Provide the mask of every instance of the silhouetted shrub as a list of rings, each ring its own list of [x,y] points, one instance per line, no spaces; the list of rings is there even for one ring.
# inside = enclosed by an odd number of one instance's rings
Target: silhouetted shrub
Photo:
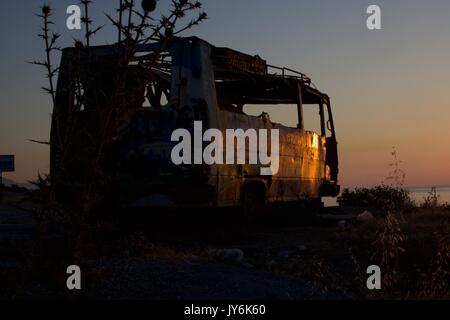
[[[357,188],[353,190],[345,189],[338,198],[338,203],[342,206],[364,207],[379,208],[389,210],[405,210],[414,207],[414,203],[410,196],[410,194],[407,190],[400,188],[395,188],[391,186],[382,185],[369,188]]]

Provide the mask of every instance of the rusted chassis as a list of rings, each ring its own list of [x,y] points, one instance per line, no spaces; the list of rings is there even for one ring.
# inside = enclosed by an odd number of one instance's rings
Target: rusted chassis
[[[329,97],[311,86],[311,80],[302,74],[287,75],[284,68],[281,73],[270,74],[264,60],[242,54],[226,48],[217,48],[198,38],[182,38],[173,40],[168,47],[162,48],[159,44],[147,45],[138,48],[141,53],[168,51],[171,58],[170,75],[167,85],[170,90],[166,105],[150,108],[134,107],[124,121],[113,144],[113,151],[107,166],[111,168],[111,191],[120,202],[134,207],[226,207],[243,205],[250,198],[253,202],[270,203],[310,200],[319,200],[325,196],[335,196],[339,193],[337,145]],[[279,171],[271,176],[260,176],[261,165],[238,164],[234,165],[215,164],[211,165],[173,165],[170,158],[170,152],[175,143],[170,140],[171,132],[178,128],[192,129],[192,121],[203,121],[203,129],[216,128],[223,132],[227,129],[262,129],[279,130]],[[74,102],[74,75],[76,68],[74,61],[81,63],[74,48],[63,50],[57,93],[57,102],[53,114],[51,134],[51,177],[61,176],[61,172],[65,172],[65,186],[69,186],[83,175],[82,164],[76,162],[77,154],[83,153],[83,143],[75,144],[69,141],[82,129],[96,131],[95,122],[86,128],[82,121],[89,118],[89,108],[78,109]],[[273,122],[266,116],[249,116],[241,111],[244,104],[297,104],[298,126],[290,128]],[[312,103],[318,107],[321,132],[305,131],[302,106]],[[140,75],[139,67],[130,79],[136,84],[128,92],[131,100],[144,97],[145,86],[140,79],[149,79],[147,74]],[[113,46],[92,47],[90,58],[100,62],[106,60],[116,52]],[[62,167],[61,157],[73,160],[71,165]],[[167,80],[158,80],[161,85]],[[239,63],[234,62],[237,56]],[[70,143],[75,146],[66,147]]]

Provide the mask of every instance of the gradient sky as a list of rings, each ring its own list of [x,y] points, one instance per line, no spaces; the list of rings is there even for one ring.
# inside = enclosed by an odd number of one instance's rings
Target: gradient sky
[[[345,186],[368,186],[380,183],[389,174],[390,152],[395,145],[407,176],[405,185],[438,185],[450,183],[450,100],[449,96],[450,56],[450,0],[370,0],[320,0],[312,1],[290,0],[204,0],[204,9],[211,19],[190,32],[216,45],[227,46],[252,54],[258,54],[272,64],[288,66],[308,74],[322,91],[328,93],[332,100],[340,154],[341,184]],[[39,11],[40,1],[16,0],[0,2],[0,30],[1,40],[0,63],[0,154],[15,154],[17,171],[3,176],[21,182],[35,178],[38,172],[48,172],[48,147],[27,141],[27,139],[48,140],[51,109],[50,98],[39,89],[46,84],[43,70],[25,62],[40,59],[43,54],[41,41],[36,37],[41,21],[33,14]],[[53,0],[55,29],[62,34],[61,46],[70,46],[75,38],[82,38],[79,32],[66,30],[65,23],[67,5],[77,4],[77,0]],[[366,8],[371,4],[380,5],[382,12],[382,31],[369,31],[366,27]],[[98,24],[106,23],[103,12],[113,13],[113,5],[119,1],[97,0],[91,10]],[[97,44],[112,43],[115,38],[114,30],[110,28],[99,32],[93,41]],[[160,0],[159,9],[163,9],[168,1]]]

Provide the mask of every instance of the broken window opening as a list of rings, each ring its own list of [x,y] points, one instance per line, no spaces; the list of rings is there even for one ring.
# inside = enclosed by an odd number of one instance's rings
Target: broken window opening
[[[136,55],[137,63],[143,70],[146,81],[144,92],[144,101],[141,107],[148,108],[159,108],[168,104],[171,98],[170,92],[172,79],[172,58],[170,52],[162,52],[158,54],[153,52],[151,53]]]
[[[218,104],[221,109],[233,112],[255,116],[269,115],[270,122],[278,123],[288,127],[297,128],[299,119],[297,105],[299,100],[298,89],[298,81],[294,79],[286,79],[279,77],[267,75],[257,75],[248,73],[228,72],[221,70],[215,72],[215,81]]]
[[[304,129],[307,131],[313,132],[321,136],[324,129],[321,124],[321,120],[320,109],[318,105],[303,105],[303,109]]]
[[[276,105],[256,104],[247,104],[243,106],[245,113],[252,116],[256,116],[260,117],[264,114],[268,114],[270,121],[273,123],[281,124],[281,125],[292,128],[297,128],[298,124],[297,105],[295,104],[280,104]]]

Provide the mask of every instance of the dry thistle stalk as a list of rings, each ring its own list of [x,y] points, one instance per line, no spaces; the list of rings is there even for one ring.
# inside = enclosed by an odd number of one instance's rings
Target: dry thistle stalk
[[[61,49],[55,44],[60,36],[60,34],[51,31],[49,26],[54,24],[50,19],[52,14],[52,10],[49,5],[45,5],[41,7],[41,14],[37,14],[43,21],[42,33],[37,35],[44,40],[45,46],[45,61],[35,61],[30,63],[42,66],[46,69],[46,75],[48,79],[49,83],[48,87],[41,88],[46,92],[51,95],[53,106],[55,105],[55,99],[54,78],[57,73],[59,69],[52,66],[52,56],[53,52]]]
[[[159,17],[153,15],[157,4],[156,0],[142,0],[138,9],[135,0],[119,0],[118,18],[105,15],[118,32],[118,43],[111,46],[117,50],[116,60],[107,62],[103,67],[111,72],[106,89],[98,64],[91,56],[92,37],[105,26],[94,28],[89,9],[94,0],[80,0],[83,9],[84,41],[76,41],[74,54],[65,63],[70,65],[70,78],[67,82],[72,91],[74,103],[70,108],[77,110],[89,110],[90,116],[81,127],[76,111],[57,111],[58,98],[53,81],[59,69],[52,67],[52,52],[59,49],[56,44],[60,34],[50,32],[51,7],[46,5],[42,7],[43,31],[39,36],[45,41],[46,61],[34,63],[46,67],[49,86],[43,90],[51,94],[54,109],[52,130],[58,137],[50,146],[58,151],[58,170],[51,172],[51,190],[55,193],[70,190],[67,194],[70,201],[65,207],[69,220],[73,222],[74,230],[70,233],[78,235],[75,245],[75,251],[81,251],[82,243],[87,239],[85,234],[91,214],[105,198],[105,191],[111,180],[111,172],[105,169],[106,160],[105,156],[117,134],[118,129],[129,115],[131,102],[127,94],[133,68],[129,66],[135,58],[138,46],[151,42],[167,43],[173,37],[205,20],[207,16],[201,9],[202,5],[199,1],[172,0],[169,12]],[[82,177],[71,177],[69,168],[75,163],[82,164]],[[139,65],[140,68],[150,71],[159,56],[157,52],[154,57],[155,62]],[[183,23],[194,11],[198,11],[194,18]],[[70,115],[63,116],[57,112],[65,112]],[[77,150],[75,160],[71,151]],[[95,127],[94,131],[87,128]]]

